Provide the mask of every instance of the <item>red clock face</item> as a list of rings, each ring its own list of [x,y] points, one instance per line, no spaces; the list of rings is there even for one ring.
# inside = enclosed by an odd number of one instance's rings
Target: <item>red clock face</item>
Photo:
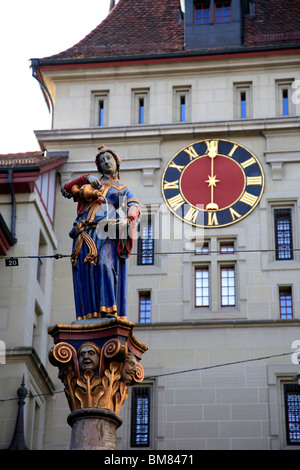
[[[213,160],[213,172],[211,172],[212,162],[208,156],[204,156],[191,162],[184,170],[181,177],[181,188],[184,195],[189,204],[196,206],[200,203],[209,208],[210,204],[219,210],[230,206],[233,202],[237,201],[243,192],[245,187],[245,176],[239,165],[233,160],[224,156],[219,156]]]
[[[257,158],[246,148],[235,142],[224,140],[204,140],[190,145],[178,152],[169,162],[164,172],[162,182],[162,190],[165,201],[172,212],[178,217],[186,222],[196,226],[207,227],[222,227],[239,221],[251,212],[257,205],[263,192],[264,178],[262,168]]]

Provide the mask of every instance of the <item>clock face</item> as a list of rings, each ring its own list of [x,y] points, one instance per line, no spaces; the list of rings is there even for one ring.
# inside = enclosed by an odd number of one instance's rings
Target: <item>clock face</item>
[[[261,165],[255,155],[242,145],[232,141],[215,139],[216,140],[202,140],[189,145],[178,152],[169,162],[164,171],[162,179],[162,193],[165,201],[172,213],[185,222],[198,227],[224,227],[238,222],[252,212],[259,202],[264,188],[264,177]]]

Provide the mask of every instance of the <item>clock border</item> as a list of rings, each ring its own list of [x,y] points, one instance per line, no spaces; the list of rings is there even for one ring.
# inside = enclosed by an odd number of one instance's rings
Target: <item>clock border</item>
[[[180,149],[168,162],[164,169],[161,180],[161,189],[164,201],[171,212],[181,221],[195,227],[208,229],[209,228],[223,228],[234,224],[242,220],[253,212],[259,203],[262,197],[264,191],[265,181],[264,173],[262,165],[259,160],[253,152],[243,145],[235,141],[227,139],[217,138],[211,138],[207,139],[202,139],[189,144]],[[236,146],[245,150],[255,161],[259,168],[262,181],[258,186],[260,186],[260,191],[254,204],[241,216],[234,219],[227,223],[216,224],[205,224],[201,225],[185,219],[182,215],[173,210],[168,201],[171,197],[167,198],[165,192],[164,185],[165,175],[172,161],[182,152],[193,147],[197,144],[204,143],[214,141],[231,143],[232,145],[231,151]],[[247,189],[248,185],[245,183],[243,191],[240,197],[230,205],[222,209],[208,211],[204,209],[198,209],[198,210],[208,214],[212,214],[229,210],[236,204],[240,202]],[[206,155],[206,154],[204,153],[199,155],[185,165],[184,169],[180,174],[177,194],[181,196],[189,207],[195,207],[194,205],[188,202],[181,189],[180,183],[183,171],[191,162]],[[246,180],[247,176],[244,169],[241,165],[241,163],[234,159],[235,162],[240,166]],[[218,154],[230,158],[234,158],[221,152]],[[233,153],[234,155],[235,149]]]

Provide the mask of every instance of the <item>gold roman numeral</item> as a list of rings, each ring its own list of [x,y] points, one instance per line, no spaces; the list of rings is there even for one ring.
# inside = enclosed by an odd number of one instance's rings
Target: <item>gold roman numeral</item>
[[[232,156],[238,147],[238,145],[236,144],[234,144],[231,150],[228,154],[229,157],[233,157]]]
[[[179,180],[175,180],[171,182],[164,181],[164,190],[169,189],[179,189]]]
[[[206,141],[207,148],[207,152],[206,152],[210,158],[215,158],[218,153],[218,141]]]
[[[187,213],[184,217],[185,220],[190,221],[192,220],[193,223],[196,223],[196,221],[198,214],[199,210],[195,209],[197,208],[190,207]]]
[[[175,162],[171,162],[171,165],[170,163],[169,168],[173,168],[178,170],[180,172],[183,170],[184,166],[176,164]]]
[[[180,193],[177,195],[167,200],[169,204],[173,209],[175,212],[184,202],[184,200]]]
[[[235,220],[241,217],[242,216],[231,207],[229,208],[232,218],[232,220]]]
[[[208,225],[211,226],[215,225],[219,225],[217,218],[217,216],[216,212],[208,212]]]
[[[241,165],[244,169],[251,165],[255,163],[255,160],[252,156],[251,158],[247,160],[242,163],[241,164]]]
[[[257,200],[258,199],[257,196],[255,196],[245,191],[245,192],[240,201],[251,206],[253,206]]]
[[[262,185],[262,178],[261,176],[258,176],[254,177],[247,177],[246,180],[246,184],[249,185]]]
[[[199,156],[195,150],[193,146],[191,146],[187,149],[184,149],[185,152],[189,154],[190,158],[191,162],[193,158],[195,158],[199,157]]]

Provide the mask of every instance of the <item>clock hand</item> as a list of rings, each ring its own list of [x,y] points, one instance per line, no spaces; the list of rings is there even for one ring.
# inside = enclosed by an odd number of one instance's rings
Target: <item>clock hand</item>
[[[211,189],[211,202],[206,205],[206,210],[218,210],[218,204],[215,203],[213,199],[214,199],[214,187],[217,185],[215,184],[221,180],[216,180],[216,175],[214,175],[214,159],[216,155],[216,151],[210,151],[209,150],[208,155],[211,159],[211,175],[208,176],[208,180],[205,181]]]

